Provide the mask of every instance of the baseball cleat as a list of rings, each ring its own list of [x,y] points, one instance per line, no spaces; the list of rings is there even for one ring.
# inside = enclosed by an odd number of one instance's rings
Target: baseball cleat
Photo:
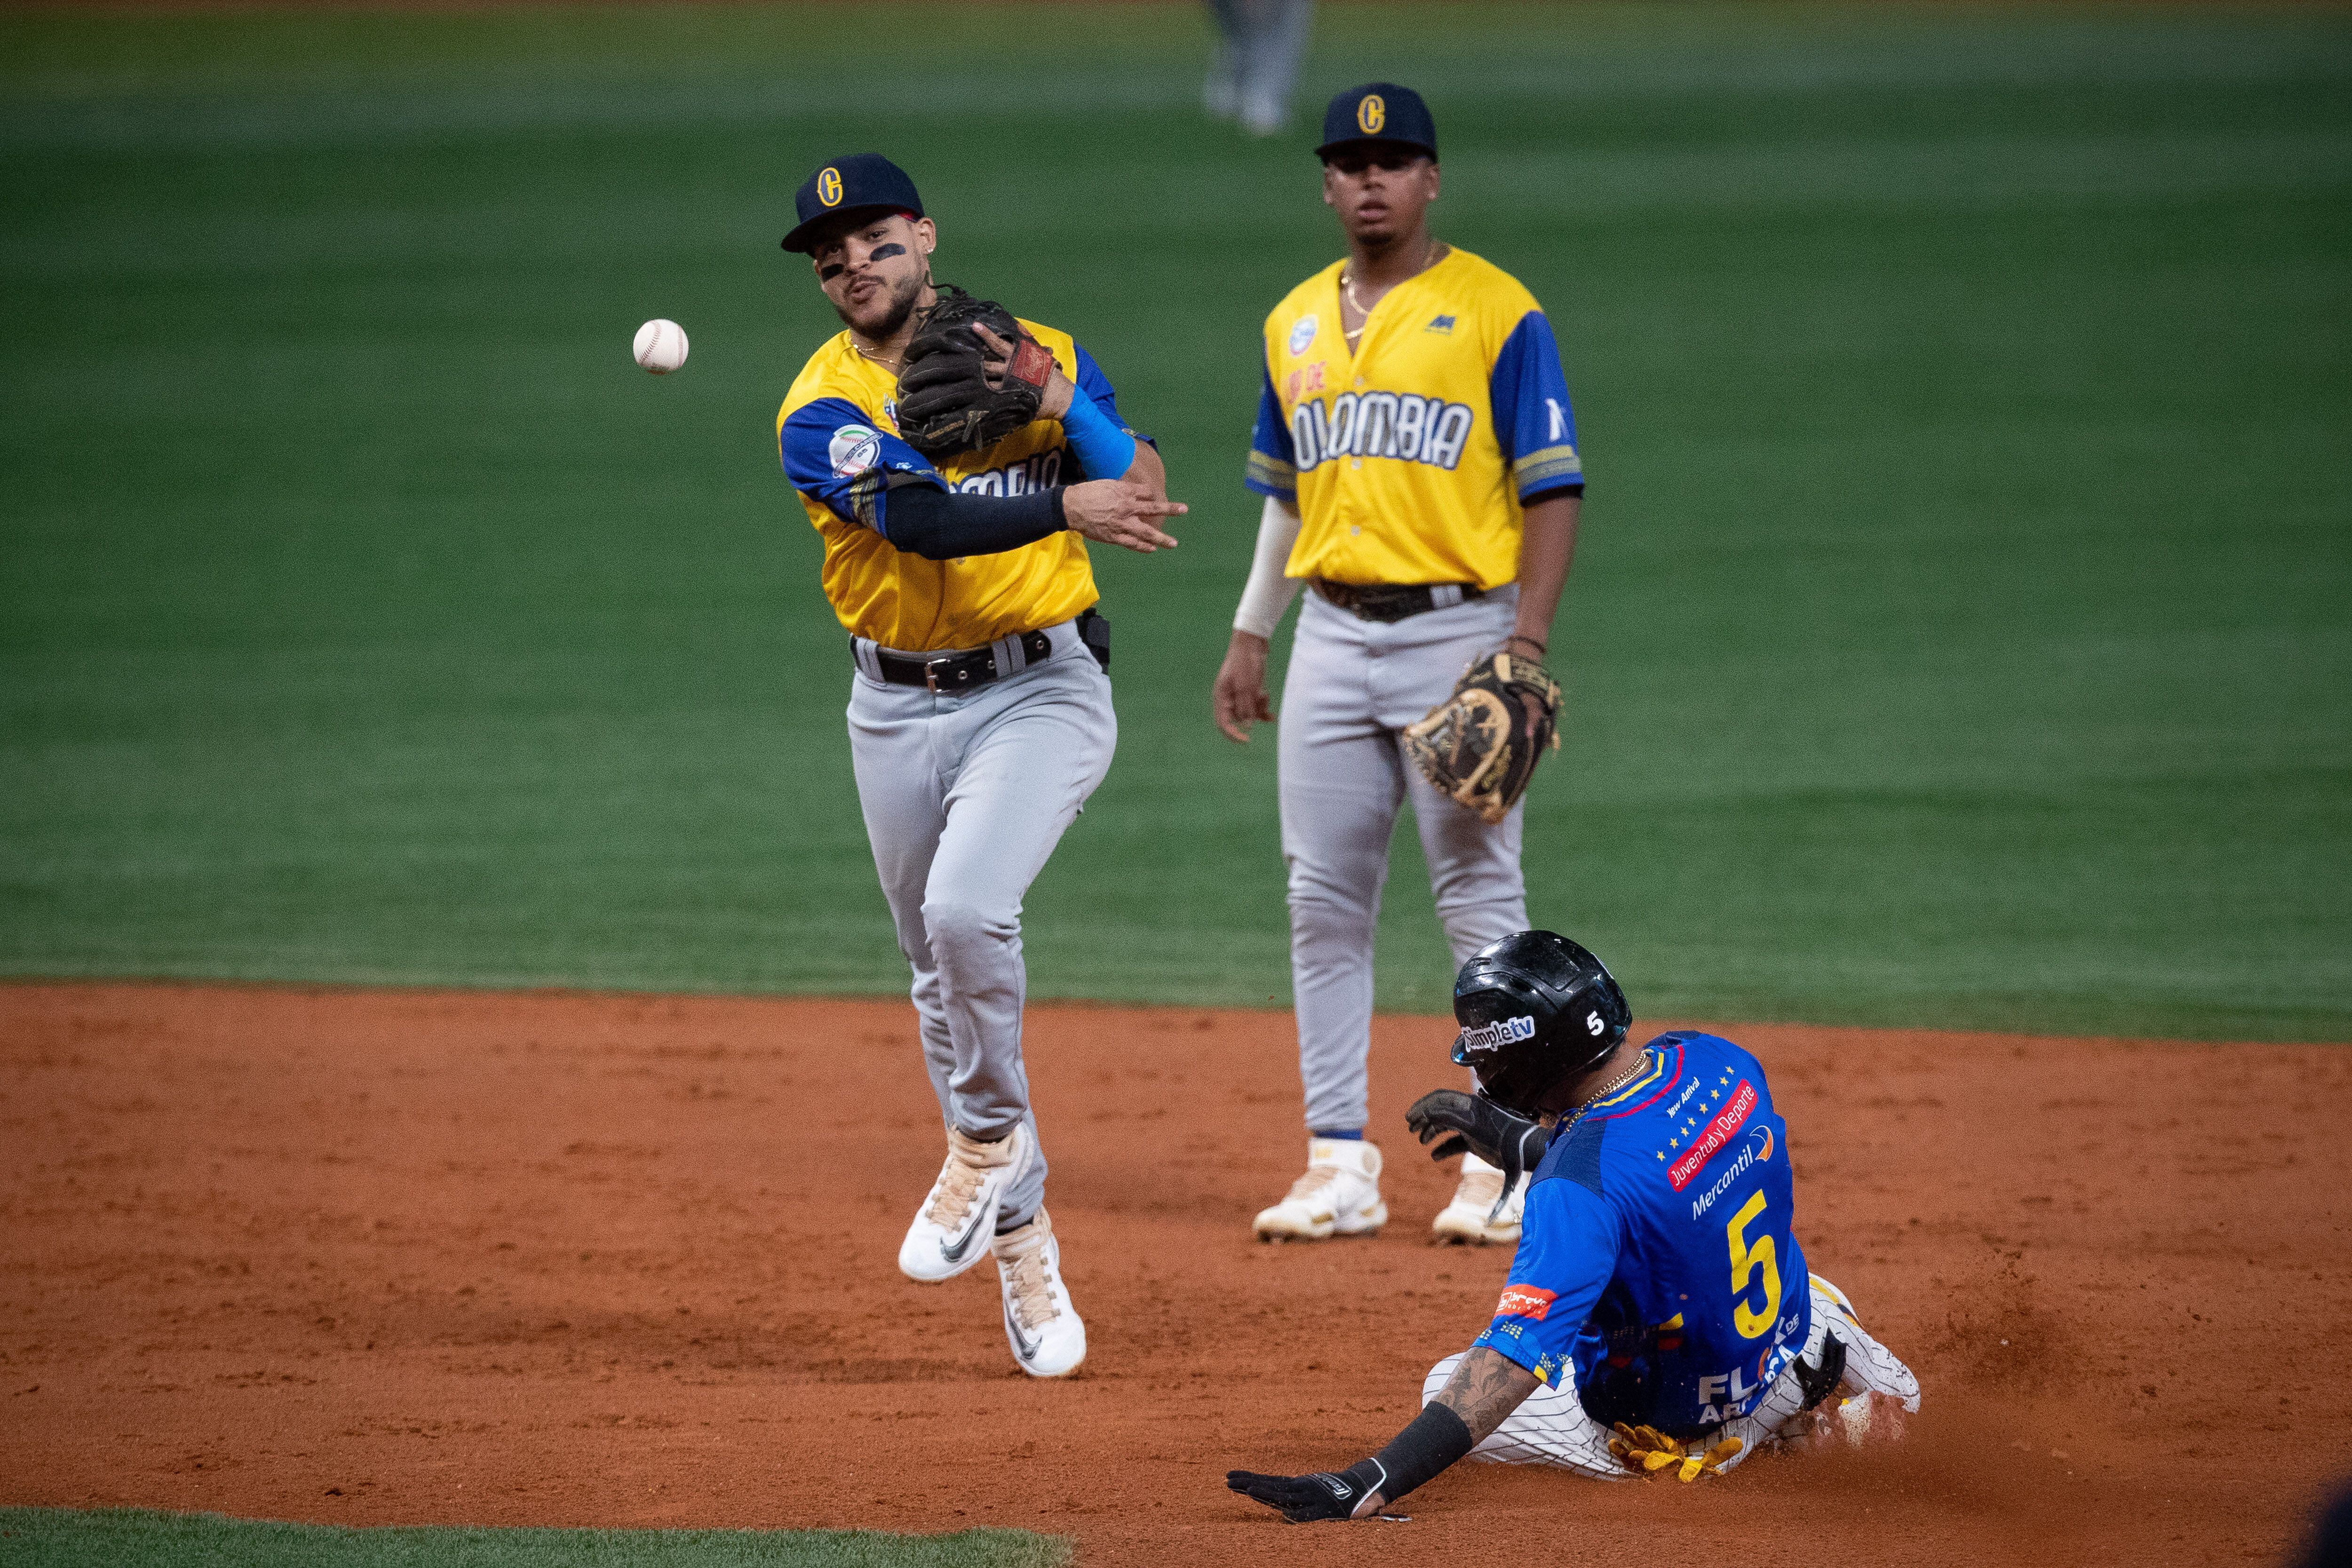
[[[1516,1244],[1520,1237],[1526,1184],[1524,1176],[1505,1198],[1502,1172],[1473,1153],[1464,1154],[1459,1183],[1451,1202],[1436,1215],[1432,1227],[1434,1239],[1443,1244]]]
[[[1034,1155],[1034,1139],[1024,1122],[1002,1140],[984,1143],[949,1128],[949,1154],[923,1205],[906,1234],[898,1256],[899,1268],[908,1278],[922,1282],[940,1282],[957,1276],[974,1265],[985,1253],[1006,1191],[1025,1173]]]
[[[1013,1354],[1024,1372],[1037,1377],[1059,1377],[1076,1370],[1085,1358],[1087,1347],[1084,1323],[1076,1312],[1060,1271],[1058,1246],[1047,1214],[1042,1207],[1030,1222],[993,1237],[991,1247],[998,1265],[1004,1328]]]
[[[1310,1240],[1339,1236],[1375,1234],[1384,1225],[1388,1214],[1377,1185],[1382,1160],[1378,1146],[1362,1140],[1310,1139],[1308,1167],[1282,1201],[1256,1215],[1254,1232],[1262,1240]]]

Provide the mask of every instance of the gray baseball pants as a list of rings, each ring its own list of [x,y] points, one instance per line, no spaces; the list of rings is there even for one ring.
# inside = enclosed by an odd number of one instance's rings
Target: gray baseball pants
[[[1495,826],[1435,791],[1404,756],[1399,732],[1444,700],[1472,660],[1498,647],[1513,627],[1518,589],[1511,584],[1483,597],[1386,624],[1363,621],[1308,592],[1304,595],[1279,716],[1279,789],[1283,849],[1287,866],[1295,1001],[1307,1127],[1318,1131],[1362,1129],[1369,1120],[1367,1061],[1373,1000],[1374,936],[1399,802],[1411,798],[1438,911],[1457,967],[1484,944],[1528,927],[1521,860],[1523,803]]]
[[[854,770],[868,837],[902,953],[908,962],[926,1065],[945,1121],[976,1140],[996,1141],[1025,1120],[1036,1134],[1021,1047],[1025,982],[1020,921],[1024,893],[1110,764],[1118,736],[1109,680],[1070,622],[1047,628],[1053,653],[1044,661],[961,695],[887,684],[873,675],[874,645],[861,641],[847,715]],[[1041,1205],[1046,1164],[1042,1141],[1027,1174],[1007,1194],[998,1220],[1001,1230],[1026,1222]],[[1003,660],[1019,662],[1018,638],[996,645]]]

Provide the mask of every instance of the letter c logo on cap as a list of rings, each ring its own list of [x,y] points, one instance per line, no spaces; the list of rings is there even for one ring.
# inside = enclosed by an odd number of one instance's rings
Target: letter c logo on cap
[[[1382,97],[1377,94],[1368,94],[1360,101],[1356,117],[1360,129],[1368,134],[1378,134],[1385,126],[1385,105]]]
[[[822,205],[828,208],[836,206],[843,199],[843,183],[837,168],[827,167],[819,174],[816,183],[816,194]]]

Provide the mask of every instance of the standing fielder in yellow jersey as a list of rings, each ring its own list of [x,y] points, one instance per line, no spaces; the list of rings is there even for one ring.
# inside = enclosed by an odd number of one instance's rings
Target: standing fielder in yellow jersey
[[[1025,980],[1019,930],[1022,897],[1110,763],[1118,730],[1109,689],[1108,625],[1099,616],[1084,538],[1149,552],[1176,543],[1156,523],[1187,510],[1164,499],[1164,469],[1154,449],[1122,424],[1109,381],[1066,333],[1019,323],[1053,358],[1037,419],[992,445],[933,461],[901,439],[896,418],[898,362],[936,294],[929,265],[937,233],[906,173],[876,153],[829,163],[802,185],[786,248],[806,252],[846,330],[818,349],[796,378],[777,416],[781,460],[824,546],[824,590],[849,636],[854,666],[848,719],[860,806],[901,950],[909,963],[925,1058],[946,1125],[948,1156],[898,1249],[900,1269],[917,1281],[940,1282],[994,1255],[1005,1335],[1022,1369],[1039,1377],[1067,1374],[1085,1358],[1085,1329],[1069,1299],[1043,1194],[1046,1164],[1031,1112],[1020,1041]],[[1002,363],[1014,345],[982,334]]]
[[[1549,323],[1527,289],[1489,262],[1432,237],[1424,213],[1441,189],[1433,122],[1416,92],[1375,82],[1335,96],[1323,124],[1324,195],[1349,238],[1349,256],[1300,285],[1266,318],[1262,403],[1245,482],[1266,498],[1255,561],[1213,697],[1218,725],[1236,742],[1274,713],[1264,685],[1269,637],[1303,580],[1311,591],[1300,613],[1280,721],[1279,785],[1291,920],[1295,1000],[1310,1142],[1308,1168],[1284,1200],[1256,1216],[1259,1237],[1305,1240],[1375,1231],[1385,1222],[1379,1149],[1364,1141],[1374,933],[1395,812],[1409,795],[1456,966],[1486,943],[1527,927],[1519,805],[1493,826],[1439,794],[1404,760],[1399,732],[1446,698],[1470,661],[1500,649],[1541,661],[1573,552],[1583,481],[1569,395]],[[1523,1194],[1474,1154],[1433,1229],[1441,1240],[1516,1242]]]

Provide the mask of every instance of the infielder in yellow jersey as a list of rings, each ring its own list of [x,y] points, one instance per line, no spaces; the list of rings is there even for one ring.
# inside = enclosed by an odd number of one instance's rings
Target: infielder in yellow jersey
[[[940,1282],[994,1255],[1006,1337],[1023,1370],[1043,1377],[1071,1373],[1086,1354],[1085,1328],[1069,1298],[1043,1194],[1046,1162],[1036,1134],[1020,1045],[1025,980],[1019,924],[1024,894],[1110,763],[1118,731],[1108,676],[1108,645],[1084,539],[1150,552],[1176,543],[1156,523],[1187,510],[1166,500],[1160,459],[1122,423],[1109,381],[1067,334],[1031,323],[1004,323],[1021,342],[981,327],[971,354],[996,387],[1013,374],[1040,389],[1036,418],[978,449],[927,456],[900,437],[899,363],[939,297],[929,266],[938,236],[908,175],[881,156],[863,153],[827,163],[801,186],[787,249],[805,252],[846,330],[820,347],[795,379],[777,417],[780,458],[824,546],[823,588],[849,637],[855,668],[847,713],[855,778],[877,870],[908,965],[926,1063],[945,1121],[948,1156],[899,1248],[900,1269],[917,1281]]]
[[[1266,317],[1263,395],[1245,482],[1266,498],[1255,556],[1213,696],[1218,724],[1237,742],[1274,712],[1264,686],[1269,637],[1303,581],[1310,590],[1298,620],[1279,725],[1279,791],[1291,920],[1295,1001],[1309,1140],[1308,1168],[1284,1200],[1256,1215],[1259,1237],[1301,1240],[1373,1232],[1385,1223],[1379,1149],[1364,1140],[1375,926],[1396,810],[1409,796],[1456,966],[1487,943],[1527,927],[1519,805],[1493,826],[1437,792],[1405,760],[1399,733],[1444,700],[1471,661],[1498,650],[1540,661],[1572,554],[1583,480],[1569,395],[1550,325],[1532,294],[1500,268],[1431,237],[1425,212],[1441,189],[1433,121],[1416,92],[1375,82],[1334,97],[1324,118],[1323,189],[1347,236],[1349,255],[1302,283]],[[1523,1194],[1473,1154],[1433,1230],[1442,1240],[1516,1242]]]

